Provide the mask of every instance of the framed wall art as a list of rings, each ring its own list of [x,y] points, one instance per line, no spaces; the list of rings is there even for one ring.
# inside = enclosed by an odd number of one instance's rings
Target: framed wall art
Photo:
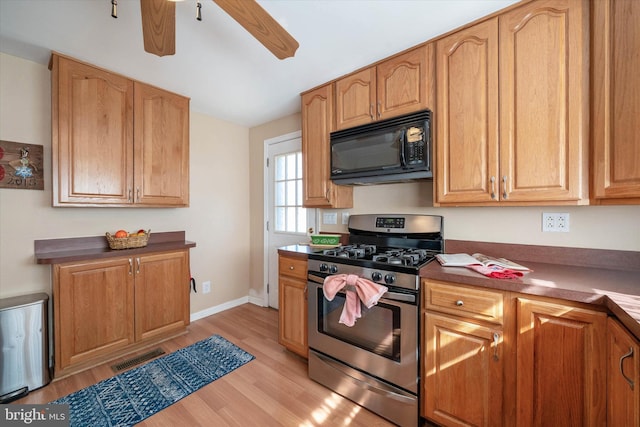
[[[0,188],[44,190],[43,165],[43,145],[38,145],[14,142],[0,140]]]

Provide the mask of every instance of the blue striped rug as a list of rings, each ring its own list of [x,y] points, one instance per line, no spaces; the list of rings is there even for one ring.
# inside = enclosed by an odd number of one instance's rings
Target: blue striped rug
[[[70,425],[79,427],[92,426],[131,426],[151,416],[208,384],[254,359],[255,357],[218,335],[213,336],[172,353],[68,395],[49,403],[70,405]]]

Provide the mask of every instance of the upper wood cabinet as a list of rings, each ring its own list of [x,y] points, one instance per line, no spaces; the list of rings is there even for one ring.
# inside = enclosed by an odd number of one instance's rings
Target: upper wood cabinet
[[[53,54],[52,59],[52,140],[53,206],[189,206],[189,99],[59,55]]]
[[[135,203],[145,205],[188,206],[189,200],[189,99],[136,81],[134,88],[134,114],[135,118],[134,139],[134,173]]]
[[[394,57],[371,67],[341,78],[335,82],[336,98],[336,130],[344,129],[378,120],[385,119],[406,114],[428,108],[433,108],[434,93],[433,74],[433,44],[426,44],[400,55]]]
[[[592,198],[595,203],[640,204],[640,79],[638,75],[640,67],[640,3],[636,0],[599,0],[591,2],[592,12],[591,38],[592,42],[591,79],[592,113],[591,117],[593,153],[592,160]]]
[[[612,318],[608,318],[608,334],[607,397],[607,426],[640,426],[640,343],[617,321]]]
[[[438,105],[436,117],[436,203],[478,205],[507,204],[587,204],[588,72],[588,6],[580,0],[539,0],[528,3],[437,41],[436,48]]]
[[[329,135],[333,128],[333,85],[329,84],[302,94],[301,99],[303,174],[304,207],[315,207],[351,208],[353,204],[353,192],[352,187],[335,185],[330,179],[330,143]]]

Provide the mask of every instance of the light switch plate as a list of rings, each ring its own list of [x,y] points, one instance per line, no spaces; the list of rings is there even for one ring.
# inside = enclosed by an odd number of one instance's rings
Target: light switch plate
[[[349,213],[347,212],[343,212],[342,215],[342,224],[344,225],[348,225],[349,217]]]

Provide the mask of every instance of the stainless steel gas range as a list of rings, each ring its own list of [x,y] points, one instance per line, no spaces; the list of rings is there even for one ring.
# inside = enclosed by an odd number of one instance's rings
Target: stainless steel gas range
[[[419,419],[419,362],[420,268],[444,251],[443,218],[438,215],[352,215],[349,219],[349,245],[309,255],[308,269],[309,305],[308,309],[309,377],[400,426],[417,426]],[[330,301],[324,296],[323,287],[326,277],[352,274],[388,289],[371,309],[361,305],[361,316],[352,327],[338,322],[349,292],[355,292],[347,286]]]

